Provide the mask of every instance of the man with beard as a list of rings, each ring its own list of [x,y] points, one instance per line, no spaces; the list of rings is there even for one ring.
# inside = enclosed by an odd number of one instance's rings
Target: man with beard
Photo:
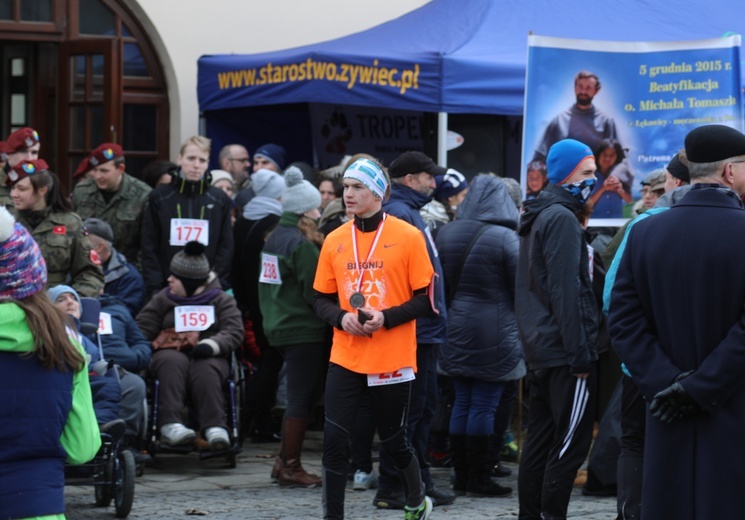
[[[574,86],[576,98],[576,103],[553,118],[547,127],[541,141],[536,150],[532,161],[546,162],[546,157],[551,146],[558,141],[569,138],[577,140],[588,146],[595,151],[603,139],[610,139],[619,140],[614,120],[601,112],[591,103],[600,90],[601,84],[598,78],[594,73],[586,71],[580,71],[575,78]]]

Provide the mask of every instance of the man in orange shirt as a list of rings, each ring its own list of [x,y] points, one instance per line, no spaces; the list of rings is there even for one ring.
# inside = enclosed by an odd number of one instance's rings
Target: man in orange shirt
[[[382,204],[390,191],[388,180],[380,165],[368,159],[358,159],[344,173],[344,201],[354,220],[344,224],[328,235],[321,251],[314,284],[316,313],[335,328],[326,386],[324,451],[323,458],[323,503],[325,520],[344,518],[344,497],[347,480],[347,455],[349,435],[361,397],[367,392],[372,402],[381,443],[399,471],[408,491],[405,510],[406,519],[427,519],[433,504],[425,494],[418,462],[406,436],[407,413],[411,384],[416,372],[416,338],[415,319],[433,313],[428,290],[434,274],[422,233],[408,223],[383,213]]]

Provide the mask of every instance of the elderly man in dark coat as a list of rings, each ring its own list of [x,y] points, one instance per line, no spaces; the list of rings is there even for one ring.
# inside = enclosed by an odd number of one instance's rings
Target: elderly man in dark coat
[[[688,519],[743,518],[745,482],[745,445],[742,440],[745,417],[745,250],[739,246],[738,237],[745,236],[745,212],[740,198],[745,192],[745,134],[718,124],[695,129],[685,138],[692,188],[678,204],[635,225],[630,234],[611,295],[609,322],[613,344],[649,404],[642,499],[642,518],[683,520]]]

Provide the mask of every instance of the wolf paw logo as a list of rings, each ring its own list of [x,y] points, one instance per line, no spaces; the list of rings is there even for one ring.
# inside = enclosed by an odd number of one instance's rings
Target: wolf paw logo
[[[335,108],[330,118],[325,121],[321,130],[321,134],[327,141],[325,148],[327,153],[336,153],[341,155],[345,154],[347,149],[346,144],[352,137],[352,131],[348,123],[347,118],[343,111],[339,108]]]

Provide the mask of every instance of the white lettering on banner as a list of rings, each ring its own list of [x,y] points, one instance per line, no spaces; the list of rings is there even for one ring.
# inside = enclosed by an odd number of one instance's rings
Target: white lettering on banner
[[[113,334],[112,319],[110,313],[100,312],[99,317],[99,326],[96,334],[103,335],[109,335]]]
[[[279,268],[279,261],[277,256],[265,253],[262,252],[262,263],[259,281],[261,283],[280,285],[282,284],[281,274]]]
[[[209,246],[209,221],[202,219],[179,219],[175,218],[171,220],[169,244],[172,246],[182,246],[191,241],[196,241]]]
[[[405,367],[392,372],[373,374],[367,374],[368,386],[377,386],[395,384],[401,383],[413,380],[415,379],[415,374],[412,367]]]
[[[175,328],[176,332],[202,331],[206,330],[215,323],[215,317],[214,306],[179,306],[175,307],[174,312]]]

